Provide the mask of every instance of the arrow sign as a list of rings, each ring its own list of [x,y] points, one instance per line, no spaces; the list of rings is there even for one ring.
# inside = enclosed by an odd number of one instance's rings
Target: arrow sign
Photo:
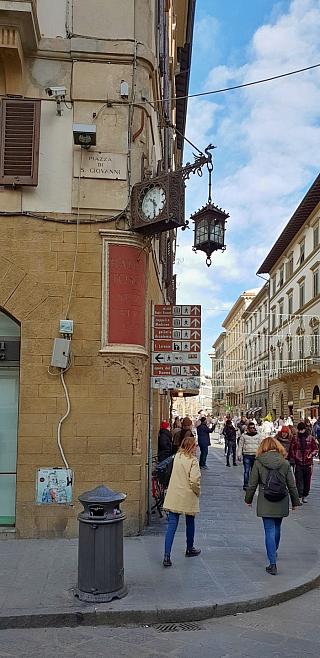
[[[159,363],[164,362],[164,355],[162,354],[158,354],[155,356],[155,360]]]
[[[198,352],[196,351],[200,352],[200,343],[198,342],[196,342],[191,344],[191,351]]]
[[[190,337],[195,340],[199,339],[200,341],[201,336],[201,332],[198,330],[194,330],[190,332],[192,333],[191,334]]]
[[[197,327],[198,325],[198,328],[201,324],[201,321],[197,318],[192,318],[191,321],[191,326]]]
[[[201,307],[198,305],[191,307],[191,311],[190,314],[193,315],[201,315]]]

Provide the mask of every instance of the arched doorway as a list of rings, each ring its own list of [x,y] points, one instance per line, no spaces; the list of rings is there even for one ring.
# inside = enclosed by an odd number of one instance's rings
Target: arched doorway
[[[19,385],[19,362],[20,326],[10,317],[0,310],[0,438],[0,525],[5,526],[15,525],[16,474],[17,454],[18,403]]]

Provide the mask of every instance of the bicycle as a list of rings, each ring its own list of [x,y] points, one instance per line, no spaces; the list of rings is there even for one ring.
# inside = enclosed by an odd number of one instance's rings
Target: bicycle
[[[157,471],[153,469],[152,474],[152,478],[151,482],[152,488],[152,495],[155,501],[151,508],[151,513],[155,514],[157,510],[161,519],[164,515],[168,517],[167,511],[163,510],[163,505],[165,497],[166,489],[159,481]],[[152,460],[156,465],[157,461],[157,456]]]

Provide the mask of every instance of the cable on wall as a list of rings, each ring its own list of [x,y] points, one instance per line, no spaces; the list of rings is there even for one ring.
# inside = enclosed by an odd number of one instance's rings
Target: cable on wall
[[[77,212],[76,235],[76,243],[74,257],[72,276],[68,301],[64,319],[68,319],[68,315],[73,292],[76,267],[79,245],[79,230],[80,208],[81,182],[82,159],[83,153],[83,149],[81,149],[80,162],[79,166],[78,187],[78,199]]]

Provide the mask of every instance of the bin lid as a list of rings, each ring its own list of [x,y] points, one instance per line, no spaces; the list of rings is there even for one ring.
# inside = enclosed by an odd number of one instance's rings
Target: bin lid
[[[99,504],[108,503],[118,503],[126,499],[126,494],[116,491],[104,486],[105,485],[101,485],[90,491],[84,493],[77,498],[82,503],[101,503]]]

